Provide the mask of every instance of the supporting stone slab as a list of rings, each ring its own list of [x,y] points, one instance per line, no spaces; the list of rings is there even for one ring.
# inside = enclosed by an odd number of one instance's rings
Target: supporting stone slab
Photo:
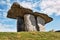
[[[37,31],[36,28],[36,24],[35,17],[33,15],[29,14],[25,14],[24,17],[25,27],[26,31]]]
[[[40,33],[41,32],[45,32],[45,26],[44,28],[45,22],[43,18],[42,20],[42,18],[38,16],[37,19],[37,24],[39,28]]]
[[[17,20],[17,32],[24,31],[25,31],[24,25],[24,21],[23,18],[18,17]]]

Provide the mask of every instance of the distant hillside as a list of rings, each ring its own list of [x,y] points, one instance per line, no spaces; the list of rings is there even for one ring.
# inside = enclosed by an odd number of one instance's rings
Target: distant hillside
[[[60,33],[58,32],[0,32],[0,40],[60,40]]]

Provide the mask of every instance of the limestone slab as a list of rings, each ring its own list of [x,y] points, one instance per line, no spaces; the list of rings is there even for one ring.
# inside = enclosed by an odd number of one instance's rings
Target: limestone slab
[[[45,26],[44,28],[45,22],[43,18],[42,20],[42,18],[38,16],[37,19],[37,24],[39,28],[40,33],[41,32],[44,32],[45,30]]]
[[[27,31],[37,31],[36,28],[36,24],[35,17],[33,15],[29,14],[25,14],[24,16],[25,28]]]

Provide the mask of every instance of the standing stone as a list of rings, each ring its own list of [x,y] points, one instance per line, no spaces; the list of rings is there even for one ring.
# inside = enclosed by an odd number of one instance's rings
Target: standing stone
[[[25,14],[24,17],[25,27],[26,31],[37,31],[36,28],[36,22],[34,16],[30,14]]]
[[[24,26],[24,22],[23,18],[19,17],[17,19],[17,32],[22,31],[26,30],[25,29]]]
[[[43,18],[42,20],[42,18],[38,16],[37,19],[37,24],[39,28],[40,33],[41,32],[44,32],[45,30],[45,26],[44,28],[45,22]]]

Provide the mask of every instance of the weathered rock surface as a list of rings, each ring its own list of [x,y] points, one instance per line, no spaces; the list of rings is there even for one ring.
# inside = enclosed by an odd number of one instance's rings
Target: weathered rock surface
[[[37,31],[36,28],[36,22],[34,16],[29,14],[25,14],[24,16],[25,28],[27,31]]]
[[[37,12],[34,12],[33,15],[37,17],[38,16],[44,19],[45,20],[45,24],[51,22],[53,19],[46,14]]]
[[[25,31],[24,22],[23,18],[18,17],[17,20],[17,32],[21,31]]]
[[[7,17],[10,18],[14,18],[15,20],[18,16],[22,17],[26,14],[30,14],[34,12],[30,9],[22,7],[21,5],[15,2],[15,3],[12,4],[11,8],[8,12],[8,13]]]
[[[45,20],[38,16],[37,19],[37,24],[40,32],[44,32],[45,30],[44,24],[45,26]]]

